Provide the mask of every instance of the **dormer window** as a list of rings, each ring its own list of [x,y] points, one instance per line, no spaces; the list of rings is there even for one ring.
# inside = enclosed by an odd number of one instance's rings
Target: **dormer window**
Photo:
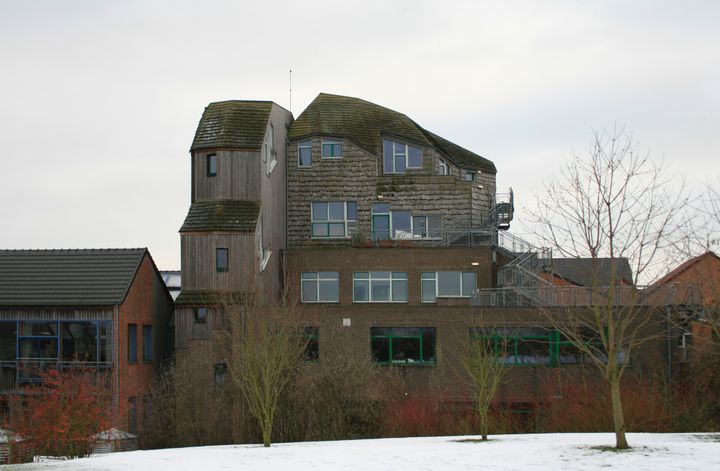
[[[420,148],[410,145],[385,139],[383,142],[383,172],[386,174],[404,174],[409,169],[422,169],[422,151]]]
[[[209,154],[206,158],[206,175],[209,177],[213,177],[217,175],[217,158],[216,154]]]
[[[321,156],[323,159],[327,159],[342,158],[343,149],[343,145],[340,141],[330,140],[322,140],[322,152]]]
[[[447,163],[443,160],[439,160],[438,167],[438,175],[450,175],[450,167],[448,163]]]

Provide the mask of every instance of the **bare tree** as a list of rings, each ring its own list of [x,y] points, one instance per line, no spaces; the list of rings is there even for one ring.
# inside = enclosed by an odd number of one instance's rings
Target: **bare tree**
[[[483,441],[488,440],[490,406],[498,389],[504,380],[508,370],[502,359],[506,355],[505,342],[499,345],[501,351],[498,351],[496,340],[481,333],[475,332],[471,341],[467,343],[466,352],[462,360],[463,367],[469,376],[475,392],[474,405]]]
[[[234,384],[241,392],[250,413],[257,421],[262,432],[263,444],[266,448],[271,445],[271,435],[280,397],[304,360],[304,353],[308,343],[298,326],[291,322],[291,309],[285,306],[260,306],[247,303],[235,303],[225,299],[217,303],[229,323],[229,341],[230,355],[228,365],[230,376]]]
[[[596,133],[585,157],[574,153],[557,178],[546,184],[534,215],[537,231],[544,243],[563,256],[591,258],[593,262],[590,306],[586,309],[570,308],[557,310],[545,309],[549,321],[598,368],[610,386],[613,421],[617,448],[628,448],[620,390],[621,379],[629,363],[631,354],[642,344],[657,335],[653,323],[660,320],[657,312],[642,305],[641,293],[633,287],[641,280],[646,282],[658,275],[665,251],[671,244],[671,235],[675,229],[677,212],[687,201],[683,191],[673,187],[673,182],[666,177],[665,169],[651,160],[649,154],[640,152],[639,145],[630,134],[616,128],[612,131]],[[634,271],[632,286],[625,285],[617,264],[624,258],[628,259]],[[600,278],[599,258],[609,258],[610,269]]]

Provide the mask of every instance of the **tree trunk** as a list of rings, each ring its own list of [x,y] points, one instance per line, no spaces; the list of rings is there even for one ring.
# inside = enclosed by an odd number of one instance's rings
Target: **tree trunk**
[[[622,407],[620,389],[620,379],[613,379],[611,382],[611,391],[612,409],[614,428],[616,439],[616,449],[625,449],[629,448],[625,434],[625,425]]]
[[[271,439],[272,423],[263,423],[262,426],[263,443],[264,447],[270,447],[271,445]]]

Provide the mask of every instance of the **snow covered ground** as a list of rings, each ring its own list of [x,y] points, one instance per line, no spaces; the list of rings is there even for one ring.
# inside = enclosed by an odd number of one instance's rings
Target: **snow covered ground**
[[[720,434],[633,434],[627,435],[633,450],[621,452],[605,451],[594,447],[613,445],[614,437],[610,434],[538,434],[494,436],[486,443],[462,441],[477,437],[436,437],[277,444],[268,449],[255,445],[220,446],[115,453],[77,460],[36,463],[8,467],[20,470],[100,470],[105,471],[124,470],[178,471],[185,470],[265,470],[274,471],[301,470],[324,471],[347,470],[529,470],[673,470],[720,470]]]

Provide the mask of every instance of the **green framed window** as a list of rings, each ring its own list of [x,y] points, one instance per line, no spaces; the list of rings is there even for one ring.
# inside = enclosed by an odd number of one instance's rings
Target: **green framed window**
[[[206,157],[206,175],[209,177],[213,177],[217,176],[218,167],[217,166],[217,158],[216,154],[208,154]]]
[[[449,271],[442,271],[438,272],[423,272],[421,276],[421,298],[422,302],[435,302],[437,298],[466,298],[472,296],[475,292],[477,288],[477,277],[475,272]]]
[[[381,364],[418,365],[429,365],[436,364],[436,329],[432,327],[371,327],[371,349],[374,361]]]
[[[306,326],[303,330],[304,337],[307,343],[305,349],[304,354],[305,360],[313,362],[319,360],[319,327],[313,326]]]
[[[354,272],[353,277],[353,302],[358,303],[376,303],[407,302],[408,299],[407,272],[372,271],[374,272]]]
[[[322,139],[322,146],[321,157],[324,159],[337,159],[342,158],[343,152],[343,146],[341,142],[336,140],[332,140]]]
[[[339,276],[338,272],[331,272],[302,272],[301,277],[301,303],[337,303],[339,300]]]
[[[357,203],[353,201],[336,201],[332,202],[315,202],[311,203],[311,212],[312,238],[347,238],[351,236],[355,229],[357,224]]]
[[[228,248],[216,248],[216,272],[227,272],[229,267],[229,263]]]
[[[383,139],[383,174],[404,174],[409,169],[418,169],[422,168],[422,150],[418,147],[399,142]]]
[[[312,141],[305,141],[298,144],[298,167],[312,167]]]

